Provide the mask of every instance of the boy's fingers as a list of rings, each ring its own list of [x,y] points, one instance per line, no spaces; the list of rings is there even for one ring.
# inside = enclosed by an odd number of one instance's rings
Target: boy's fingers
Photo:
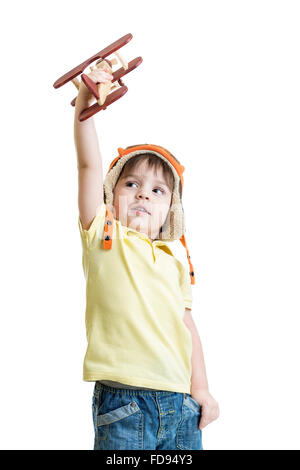
[[[210,409],[212,410],[205,410],[201,417],[199,425],[199,429],[201,430],[211,422],[217,419],[219,415],[219,411],[217,407],[215,408]]]
[[[88,75],[92,80],[96,82],[100,80],[101,82],[112,80],[113,77],[112,74],[101,71],[95,71],[95,70],[89,74]]]
[[[208,423],[206,419],[202,417],[201,418],[199,425],[199,429],[202,430]]]
[[[209,422],[208,411],[206,407],[202,406],[202,410],[201,417],[199,425],[199,429],[202,430],[208,423]]]

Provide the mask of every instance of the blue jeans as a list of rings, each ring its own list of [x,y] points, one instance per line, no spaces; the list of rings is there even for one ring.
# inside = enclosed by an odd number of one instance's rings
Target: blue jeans
[[[161,449],[170,450],[182,449],[187,450],[203,450],[202,443],[202,432],[199,428],[201,413],[201,406],[187,393],[164,391],[133,390],[124,388],[109,387],[96,380],[94,389],[92,405],[94,429],[95,431],[94,450],[157,450]]]

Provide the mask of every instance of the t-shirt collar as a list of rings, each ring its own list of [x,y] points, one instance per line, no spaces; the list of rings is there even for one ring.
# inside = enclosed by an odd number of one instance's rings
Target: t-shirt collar
[[[143,239],[147,241],[152,245],[162,246],[163,245],[169,248],[167,244],[167,243],[162,240],[154,240],[152,243],[151,241],[148,236],[148,235],[142,232],[140,232],[130,227],[125,226],[120,223],[120,227],[121,226],[123,231],[123,235],[128,235],[128,233],[131,233],[137,237]]]

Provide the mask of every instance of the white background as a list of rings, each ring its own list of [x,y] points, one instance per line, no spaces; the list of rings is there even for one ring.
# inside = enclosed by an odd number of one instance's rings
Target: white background
[[[220,417],[203,430],[204,449],[299,449],[299,306],[300,255],[299,192],[299,124],[300,94],[299,39],[299,2],[286,0],[216,1],[54,1],[5,2],[1,12],[1,194],[1,356],[0,445],[2,449],[91,449],[93,445],[91,402],[94,383],[82,382],[82,366],[86,345],[84,315],[85,303],[85,282],[81,262],[81,244],[78,227],[77,184],[77,167],[73,133],[74,108],[69,105],[77,90],[71,82],[55,91],[53,82],[66,72],[127,33],[134,37],[120,52],[128,61],[142,55],[143,63],[123,80],[130,90],[124,97],[94,117],[106,174],[109,164],[117,155],[117,148],[140,143],[154,143],[168,148],[186,168],[183,200],[187,228],[186,237],[196,277],[193,312],[203,346],[210,391],[220,405]],[[185,251],[179,241],[171,245],[179,257],[186,263]]]

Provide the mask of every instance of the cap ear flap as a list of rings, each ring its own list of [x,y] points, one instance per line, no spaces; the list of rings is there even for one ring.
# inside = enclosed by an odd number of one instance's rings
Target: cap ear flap
[[[180,197],[182,200],[182,184],[180,179],[179,184],[179,189]]]

